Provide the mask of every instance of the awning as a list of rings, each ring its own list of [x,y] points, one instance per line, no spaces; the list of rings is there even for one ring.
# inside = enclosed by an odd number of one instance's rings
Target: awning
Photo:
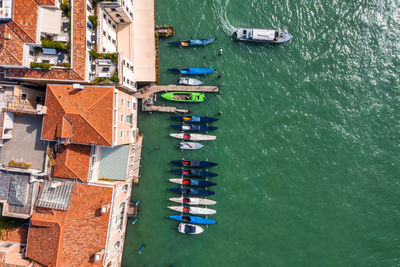
[[[58,35],[61,33],[61,10],[57,8],[50,8],[40,7],[39,15],[40,17],[40,31],[43,33]]]

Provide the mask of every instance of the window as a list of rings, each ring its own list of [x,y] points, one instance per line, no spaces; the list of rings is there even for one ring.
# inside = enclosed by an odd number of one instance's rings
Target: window
[[[125,202],[122,202],[119,207],[121,209],[125,204]],[[124,184],[124,186],[125,186],[125,185]],[[126,191],[126,190],[125,189],[125,191]]]
[[[115,46],[116,43],[116,40],[113,39],[112,42]]]
[[[124,115],[122,113],[121,116],[121,122],[123,122]]]
[[[129,138],[130,137],[130,133],[129,129],[126,133],[126,137]]]
[[[115,8],[111,8],[111,11],[116,12],[117,10]]]
[[[120,19],[120,23],[124,23],[126,21],[124,19]]]
[[[36,103],[41,103],[42,101],[42,97],[40,96],[36,96]]]
[[[121,98],[121,106],[124,106],[124,100],[125,99]]]
[[[127,115],[126,117],[126,121],[127,123],[131,123],[132,121],[132,115]],[[129,136],[128,135],[128,137],[129,137]]]
[[[22,100],[26,100],[27,98],[27,94],[23,93],[22,92],[21,97]]]
[[[106,19],[106,14],[103,14],[103,18]]]
[[[106,49],[104,47],[103,50],[104,54],[106,51]]]
[[[118,241],[114,244],[114,248],[119,248],[120,244],[120,241]]]
[[[121,129],[120,134],[120,138],[123,138],[123,131]]]
[[[111,37],[112,36],[108,35],[108,38],[111,42]]]
[[[112,20],[108,19],[108,23],[111,25],[112,25],[111,21]]]
[[[128,99],[127,104],[128,109],[130,106],[130,101]]]
[[[118,18],[122,16],[119,14],[115,14],[115,16]]]
[[[114,24],[112,26],[116,31],[116,25]]]
[[[128,186],[130,185],[126,184],[122,187],[122,191],[125,192],[128,190]]]
[[[106,36],[106,31],[103,30],[103,35]]]

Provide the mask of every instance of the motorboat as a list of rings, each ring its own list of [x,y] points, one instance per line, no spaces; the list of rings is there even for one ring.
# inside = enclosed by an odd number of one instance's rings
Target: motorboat
[[[199,234],[203,232],[205,230],[201,227],[193,224],[181,223],[180,223],[177,229],[180,233],[189,234]]]
[[[216,118],[205,116],[194,116],[176,115],[172,115],[171,117],[172,119],[184,122],[211,122],[218,121],[218,119]]]
[[[179,84],[185,85],[198,86],[203,84],[203,82],[197,79],[192,78],[180,77],[179,80]]]
[[[170,125],[170,127],[183,131],[203,132],[213,131],[214,130],[218,129],[218,127],[205,125],[191,124],[179,124],[177,125]]]
[[[208,199],[203,198],[189,197],[181,197],[179,198],[169,198],[170,201],[178,203],[193,205],[215,205],[216,203],[216,201]]]
[[[187,223],[200,224],[215,224],[218,223],[214,220],[197,216],[181,215],[172,215],[168,218],[175,220]]]
[[[209,74],[215,72],[215,69],[209,68],[170,68],[169,71],[175,72],[179,74],[192,75],[198,75]]]
[[[215,173],[210,172],[206,171],[190,169],[170,169],[170,171],[183,176],[201,177],[204,178],[217,176],[217,174]]]
[[[209,181],[197,179],[186,179],[176,178],[172,178],[168,181],[178,184],[192,186],[198,186],[205,187],[214,186],[218,184]]]
[[[188,213],[198,215],[209,215],[216,214],[216,210],[211,209],[207,208],[196,207],[186,206],[168,206],[169,209],[179,212],[184,213]]]
[[[179,194],[186,195],[198,195],[207,196],[216,194],[216,192],[208,190],[201,189],[195,188],[169,188],[168,190]]]
[[[279,30],[267,29],[245,28],[238,28],[235,32],[236,38],[237,40],[242,41],[248,42],[263,43],[278,44],[286,42],[292,39],[294,37],[293,36],[286,32]]]
[[[212,43],[216,41],[218,39],[216,38],[205,38],[201,39],[192,39],[180,41],[168,42],[168,44],[181,47],[200,46],[204,46]]]
[[[196,150],[202,148],[203,146],[202,144],[195,142],[180,142],[180,149],[185,150]]]
[[[190,160],[176,160],[174,161],[170,161],[170,163],[180,166],[187,167],[211,167],[216,166],[219,164],[210,161],[206,161]]]
[[[169,92],[161,95],[163,98],[171,101],[184,102],[203,102],[205,99],[205,95],[204,93],[190,92]]]
[[[170,136],[175,138],[180,139],[194,141],[208,141],[215,140],[217,137],[213,135],[196,134],[184,133],[171,133]]]

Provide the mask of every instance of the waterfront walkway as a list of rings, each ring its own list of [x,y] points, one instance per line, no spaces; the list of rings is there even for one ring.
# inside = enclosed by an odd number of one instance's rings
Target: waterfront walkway
[[[202,92],[215,93],[219,93],[219,86],[195,86],[173,85],[161,85],[151,84],[151,85],[141,88],[141,90],[135,93],[134,96],[135,97],[142,100],[142,111],[154,112],[152,111],[164,112],[177,113],[175,112],[184,113],[190,113],[190,110],[177,108],[172,106],[158,106],[153,104],[156,102],[156,93],[173,91],[176,92]]]

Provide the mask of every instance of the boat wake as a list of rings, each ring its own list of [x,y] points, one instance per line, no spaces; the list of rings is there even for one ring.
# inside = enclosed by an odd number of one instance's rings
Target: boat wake
[[[233,33],[236,28],[229,22],[227,15],[228,12],[227,11],[230,1],[231,0],[222,1],[224,0],[216,0],[214,6],[215,16],[220,22],[220,24],[225,32],[230,35]]]

